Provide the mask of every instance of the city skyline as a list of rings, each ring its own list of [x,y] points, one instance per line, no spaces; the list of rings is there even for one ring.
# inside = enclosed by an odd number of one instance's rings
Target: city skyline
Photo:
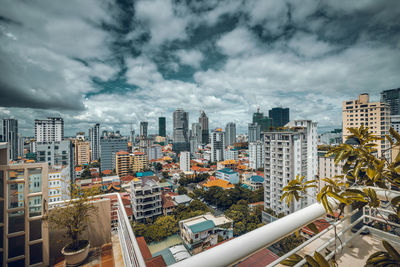
[[[141,120],[149,122],[149,133],[158,133],[158,117],[166,117],[167,134],[172,134],[172,112],[179,107],[190,113],[189,126],[197,120],[201,109],[209,116],[210,131],[231,121],[236,123],[238,133],[247,132],[247,124],[258,107],[265,115],[272,108],[281,106],[291,108],[291,119],[308,119],[316,121],[320,127],[335,128],[341,125],[340,113],[342,101],[366,92],[370,94],[372,102],[378,100],[381,91],[400,87],[400,78],[397,73],[400,66],[400,37],[396,19],[400,11],[398,1],[360,1],[349,3],[306,1],[300,5],[284,1],[204,1],[200,4],[178,5],[170,1],[137,1],[131,4],[127,1],[68,1],[61,4],[50,1],[31,2],[5,1],[0,12],[0,62],[2,69],[0,80],[0,118],[18,118],[18,130],[25,136],[33,136],[34,120],[61,116],[65,122],[65,135],[69,137],[100,122],[102,129],[119,130],[125,135],[129,135],[131,122],[137,134]]]

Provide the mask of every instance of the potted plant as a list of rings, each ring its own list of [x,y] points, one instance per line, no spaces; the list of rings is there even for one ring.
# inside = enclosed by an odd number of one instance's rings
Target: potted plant
[[[71,198],[62,206],[54,208],[49,215],[49,223],[52,228],[65,231],[64,236],[72,241],[63,247],[61,253],[65,256],[66,264],[69,265],[77,265],[85,260],[88,255],[90,245],[89,241],[83,238],[83,234],[87,228],[89,223],[91,220],[91,215],[98,210],[97,209],[90,200],[91,196],[95,195],[98,191],[90,189],[86,190],[81,189],[76,185],[71,186],[70,194]]]

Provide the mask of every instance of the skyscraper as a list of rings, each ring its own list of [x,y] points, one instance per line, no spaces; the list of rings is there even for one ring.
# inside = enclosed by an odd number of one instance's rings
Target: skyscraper
[[[201,111],[201,114],[199,118],[199,122],[201,127],[202,137],[201,143],[204,144],[208,144],[209,140],[209,125],[208,118],[204,111]]]
[[[385,90],[381,92],[381,102],[385,102],[385,103],[389,104],[390,108],[390,115],[400,115],[400,88],[396,88],[398,89]]]
[[[260,111],[258,107],[257,112],[256,111],[253,115],[253,124],[256,123],[260,126],[260,131],[262,132],[269,131],[272,125],[272,119],[266,116],[261,112]]]
[[[18,158],[18,121],[15,119],[3,119],[3,140],[4,142],[8,142],[9,146],[9,155],[10,159],[15,160]]]
[[[211,134],[211,161],[213,162],[220,161],[224,160],[225,142],[225,134],[221,128],[216,128]]]
[[[264,167],[264,147],[263,142],[259,141],[255,141],[257,142],[253,142],[249,143],[249,165],[252,169],[256,170]]]
[[[48,119],[42,120],[35,120],[35,139],[37,143],[56,142],[62,141],[64,137],[64,122],[62,118],[54,117],[48,117]]]
[[[225,146],[232,146],[236,141],[236,124],[232,122],[230,122],[226,125],[225,132]]]
[[[369,102],[369,95],[365,93],[360,95],[357,100],[353,100],[343,101],[342,109],[343,135],[343,142],[345,142],[351,133],[347,128],[357,128],[362,125],[369,127],[370,132],[384,139],[373,141],[378,146],[374,147],[378,150],[378,156],[381,156],[383,150],[389,149],[390,143],[386,140],[385,135],[389,134],[390,120],[390,108],[388,104],[384,102]],[[390,158],[390,151],[387,151],[385,157]]]
[[[202,136],[201,127],[200,123],[192,123],[192,136],[196,138],[197,140],[197,144],[201,144],[202,142]]]
[[[258,141],[261,139],[260,132],[260,125],[257,123],[249,123],[248,126],[248,141],[249,143],[253,142]]]
[[[269,116],[272,120],[272,126],[276,128],[277,127],[282,127],[286,125],[289,121],[289,108],[276,107],[269,110]]]
[[[91,160],[98,160],[100,156],[100,124],[98,123],[96,123],[93,127],[89,129],[90,146],[91,152]]]
[[[166,118],[164,117],[159,117],[159,136],[166,137]]]
[[[116,166],[116,153],[120,151],[128,151],[127,140],[119,138],[109,138],[107,139],[102,139],[100,140],[101,152],[101,160],[100,164],[101,168],[101,171],[108,170],[114,170]]]
[[[140,137],[144,137],[145,138],[147,137],[148,129],[148,122],[140,122]]]
[[[173,149],[176,153],[180,153],[182,151],[189,151],[189,130],[188,128],[189,114],[182,109],[177,108],[173,113]]]

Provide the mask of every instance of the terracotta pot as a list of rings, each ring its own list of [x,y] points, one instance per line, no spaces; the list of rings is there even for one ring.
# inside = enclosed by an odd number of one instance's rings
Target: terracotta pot
[[[67,266],[74,266],[78,265],[84,261],[87,258],[90,246],[90,243],[88,242],[87,246],[77,251],[71,252],[66,252],[65,249],[68,245],[64,246],[61,252],[65,257],[65,259]]]

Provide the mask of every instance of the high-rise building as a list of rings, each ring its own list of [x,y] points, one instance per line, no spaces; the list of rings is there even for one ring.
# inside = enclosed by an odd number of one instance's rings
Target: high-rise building
[[[126,151],[120,151],[116,153],[116,172],[119,177],[124,177],[128,175],[130,171],[131,168],[130,163],[130,154]]]
[[[230,122],[226,125],[225,132],[225,139],[226,137],[225,144],[227,146],[233,146],[233,145],[236,141],[236,124],[232,122]]]
[[[148,169],[148,158],[146,154],[142,152],[135,152],[130,155],[130,164],[133,172],[135,173],[144,171]]]
[[[140,122],[140,136],[146,138],[148,133],[148,122]]]
[[[226,148],[224,152],[224,160],[233,160],[237,161],[238,159],[238,150],[234,148]]]
[[[298,175],[305,176],[305,180],[308,181],[315,179],[318,169],[317,146],[317,123],[309,120],[301,120],[288,123],[288,126],[293,127],[293,130],[266,132],[264,138],[265,151],[264,166],[264,175],[265,179],[264,184],[264,197],[265,201],[264,206],[273,210],[277,213],[281,213],[288,214],[305,207],[315,202],[316,192],[314,188],[310,188],[307,192],[307,196],[298,201],[294,201],[289,207],[286,202],[280,200],[285,186]]]
[[[199,122],[201,127],[202,138],[201,143],[204,144],[208,144],[209,142],[209,123],[208,118],[204,111],[201,111],[201,114],[199,118]]]
[[[131,182],[130,192],[131,196],[131,203],[134,217],[136,221],[144,222],[149,218],[154,219],[158,216],[162,214],[162,209],[161,190],[159,180],[156,176],[147,176],[140,179],[136,179]]]
[[[41,120],[36,119],[35,122],[35,137],[36,143],[58,142],[63,140],[64,136],[64,122],[62,118],[54,117],[48,117],[47,119]]]
[[[202,136],[201,127],[200,123],[192,123],[192,129],[191,133],[192,132],[191,136],[195,137],[197,140],[197,144],[202,144]]]
[[[100,124],[98,123],[96,123],[93,127],[89,129],[90,146],[91,154],[91,161],[98,160],[100,156]]]
[[[91,143],[88,141],[83,141],[76,139],[74,143],[74,151],[75,165],[84,165],[90,163],[91,159],[90,154],[90,147]]]
[[[214,162],[220,161],[224,160],[225,142],[225,134],[221,128],[216,128],[211,134],[211,161]]]
[[[18,157],[24,158],[24,136],[23,138],[22,134],[18,133]]]
[[[286,125],[289,121],[289,108],[276,107],[269,110],[269,118],[272,119],[272,126],[276,128],[277,127],[282,127]]]
[[[381,92],[381,102],[383,102],[389,104],[390,110],[390,115],[400,115],[400,88],[396,88],[398,89],[385,90]]]
[[[48,207],[48,184],[47,180],[48,174],[48,165],[44,163],[14,164],[8,165],[9,160],[8,143],[0,143],[0,205],[0,231],[1,239],[0,262],[0,266],[49,266],[49,242],[48,223],[45,217]]]
[[[180,170],[187,172],[190,171],[190,152],[186,151],[182,151],[180,154]]]
[[[166,118],[164,117],[159,117],[159,136],[166,137]]]
[[[182,109],[179,109],[179,108],[174,111],[173,116],[173,149],[177,154],[181,152],[182,151],[187,151],[190,149],[189,146],[189,131],[188,126],[189,118],[189,114]]]
[[[197,137],[193,136],[191,136],[189,140],[190,144],[190,152],[192,155],[197,152],[198,152],[198,141]]]
[[[347,128],[357,128],[363,125],[369,128],[369,132],[383,138],[383,140],[374,141],[379,156],[381,156],[383,150],[387,150],[390,146],[389,142],[386,140],[385,135],[389,134],[390,122],[390,109],[389,104],[382,102],[369,102],[369,95],[365,93],[360,95],[357,100],[353,100],[343,101],[342,109],[343,135],[343,141],[345,142],[351,133]],[[390,151],[387,151],[386,156],[390,159]]]
[[[249,143],[254,142],[261,140],[260,131],[261,131],[260,126],[259,124],[255,123],[249,123],[248,126],[248,141]]]
[[[148,161],[155,160],[159,159],[163,157],[162,150],[160,145],[153,145],[149,147],[148,146],[147,151]]]
[[[266,116],[261,112],[260,111],[258,107],[257,112],[253,113],[253,124],[256,123],[260,126],[260,131],[262,132],[269,131],[272,126],[272,119]]]
[[[264,147],[263,142],[259,141],[255,141],[257,142],[253,142],[249,143],[249,165],[252,169],[256,170],[264,167]]]
[[[109,138],[107,139],[102,139],[100,140],[101,154],[100,153],[101,162],[100,160],[101,171],[108,170],[113,170],[117,167],[116,166],[115,154],[120,151],[128,151],[127,140],[119,138]]]
[[[18,157],[18,121],[15,119],[3,119],[3,141],[8,143],[9,147],[9,151],[10,155],[9,156],[11,160],[16,160]]]

